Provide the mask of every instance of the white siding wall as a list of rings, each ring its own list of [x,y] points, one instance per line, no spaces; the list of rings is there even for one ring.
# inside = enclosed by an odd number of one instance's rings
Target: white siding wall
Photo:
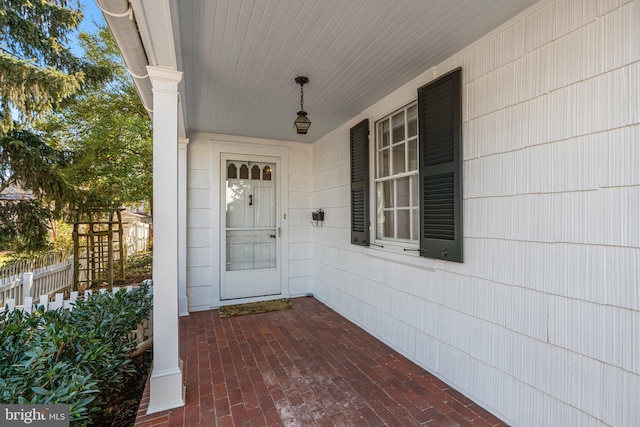
[[[291,148],[289,163],[289,200],[288,221],[289,245],[289,291],[292,296],[301,296],[311,291],[313,285],[312,274],[312,259],[313,255],[312,250],[311,232],[312,188],[313,177],[312,172],[312,146],[308,144],[300,144],[290,143]]]
[[[214,159],[211,150],[210,143],[205,136],[191,137],[187,150],[187,259],[187,292],[190,311],[206,310],[211,308],[213,292],[219,292],[219,288],[213,290],[214,283],[219,285],[219,280],[214,270],[219,267],[212,265],[213,240],[214,226],[214,207],[213,203],[214,191],[213,178],[214,166],[217,172],[219,160]]]
[[[511,423],[529,426],[557,426],[640,425],[640,86],[640,0],[554,0],[539,3],[468,48],[403,87],[313,145],[313,207],[326,209],[325,227],[312,229],[314,282],[313,291],[318,298]],[[464,264],[388,255],[379,249],[351,245],[349,229],[349,127],[366,117],[373,122],[415,98],[417,88],[460,65],[463,70],[464,212]]]
[[[288,183],[288,206],[287,219],[282,221],[283,234],[288,238],[288,250],[283,252],[289,256],[288,271],[283,279],[283,288],[292,296],[304,295],[312,289],[312,252],[310,224],[312,178],[311,167],[311,158],[312,146],[307,144],[208,134],[195,134],[190,136],[190,142],[188,146],[187,243],[187,292],[189,303],[189,311],[207,310],[219,306],[219,288],[220,284],[219,259],[220,192],[219,187],[220,150],[214,141],[224,141],[233,144],[245,145],[250,144],[254,147],[264,146],[268,150],[275,150],[271,155],[277,155],[277,151],[287,150],[289,175],[285,178]]]

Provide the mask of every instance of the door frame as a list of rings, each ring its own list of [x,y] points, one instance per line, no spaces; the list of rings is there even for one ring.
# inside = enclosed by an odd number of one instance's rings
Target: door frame
[[[228,153],[222,153],[220,163],[221,182],[220,194],[225,196],[220,198],[220,258],[220,296],[221,302],[238,299],[244,300],[253,298],[268,297],[282,294],[282,273],[281,269],[282,263],[282,247],[281,224],[283,219],[283,215],[280,211],[281,186],[280,165],[281,160],[279,157],[265,156],[232,154]],[[227,238],[226,234],[227,226],[225,213],[227,205],[226,200],[226,193],[227,189],[226,180],[222,177],[227,175],[228,162],[236,162],[238,165],[238,173],[240,173],[239,168],[240,163],[247,162],[265,163],[275,165],[275,171],[272,183],[275,187],[275,196],[276,200],[275,207],[276,211],[275,220],[276,246],[276,261],[275,272],[271,271],[276,274],[280,292],[254,296],[232,298],[234,297],[227,297],[223,299],[222,291],[226,280],[230,279],[224,276],[228,274],[226,267],[226,252]],[[246,269],[241,272],[230,273],[232,274],[241,275],[248,272]],[[253,173],[249,168],[249,174]]]
[[[209,263],[211,270],[211,308],[234,304],[241,302],[250,302],[289,297],[289,226],[289,160],[291,148],[285,145],[275,145],[276,141],[256,140],[264,143],[256,143],[248,142],[249,138],[236,138],[225,135],[224,139],[214,137],[209,140],[211,144],[211,210],[212,220],[211,257]],[[225,300],[221,300],[221,267],[220,263],[222,246],[223,219],[221,216],[223,197],[221,190],[223,185],[221,165],[223,155],[232,155],[278,158],[280,171],[277,175],[280,197],[277,202],[280,215],[278,223],[281,229],[281,236],[279,240],[281,259],[281,294],[267,296]]]

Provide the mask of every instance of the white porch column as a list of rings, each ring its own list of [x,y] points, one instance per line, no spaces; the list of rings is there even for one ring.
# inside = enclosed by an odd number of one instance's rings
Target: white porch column
[[[147,413],[152,413],[185,405],[182,369],[182,363],[179,357],[178,288],[178,204],[178,84],[182,77],[182,73],[171,69],[148,66],[148,71],[152,85],[153,95],[153,211],[154,233],[153,262],[153,281],[154,285],[153,300],[154,317],[153,326],[154,340],[153,347],[154,359],[150,382],[150,400]]]
[[[187,267],[186,263],[187,247],[187,147],[189,142],[189,138],[179,138],[178,168],[179,174],[178,208],[179,228],[179,254],[178,277],[179,299],[179,316],[189,316],[188,305],[188,298],[186,290],[187,282]]]

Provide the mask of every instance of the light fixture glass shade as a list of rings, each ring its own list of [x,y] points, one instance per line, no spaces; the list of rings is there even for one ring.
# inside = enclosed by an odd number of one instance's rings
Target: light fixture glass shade
[[[294,122],[294,126],[296,130],[297,134],[307,134],[308,129],[311,125],[311,121],[307,118],[307,113],[303,110],[297,112],[298,116]]]

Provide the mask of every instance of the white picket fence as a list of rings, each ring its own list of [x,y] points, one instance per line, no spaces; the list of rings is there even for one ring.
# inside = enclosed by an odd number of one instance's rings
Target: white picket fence
[[[28,297],[33,297],[43,295],[49,296],[71,290],[73,280],[73,258],[71,257],[64,261],[36,269],[31,272],[24,272],[11,276],[0,278],[0,307],[4,307],[10,299],[17,301],[22,301]]]

